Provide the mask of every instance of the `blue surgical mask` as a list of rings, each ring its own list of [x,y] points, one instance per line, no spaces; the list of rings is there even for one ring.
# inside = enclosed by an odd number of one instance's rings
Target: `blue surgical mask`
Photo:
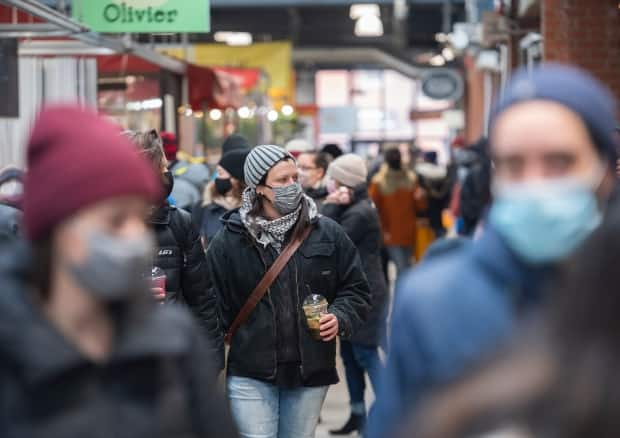
[[[602,218],[595,193],[602,177],[598,177],[597,183],[590,183],[572,179],[543,180],[535,182],[494,186],[494,201],[490,211],[489,224],[504,238],[511,249],[527,262],[534,264],[543,264],[558,261],[567,256],[581,244],[601,222]]]

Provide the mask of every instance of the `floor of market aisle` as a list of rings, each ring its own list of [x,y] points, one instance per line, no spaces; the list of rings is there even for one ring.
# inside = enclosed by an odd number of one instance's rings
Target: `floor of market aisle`
[[[349,417],[349,397],[346,385],[344,368],[338,352],[337,359],[337,367],[340,381],[337,385],[333,385],[330,389],[323,407],[321,416],[322,422],[318,426],[315,438],[321,438],[334,437],[328,433],[330,429],[337,429],[343,426]],[[375,399],[371,389],[370,384],[367,379],[366,401],[368,406]],[[351,437],[358,435],[351,434]]]

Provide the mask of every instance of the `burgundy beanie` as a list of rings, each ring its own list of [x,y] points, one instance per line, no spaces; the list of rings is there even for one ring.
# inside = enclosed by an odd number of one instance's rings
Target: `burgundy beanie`
[[[27,172],[23,194],[24,216],[24,225],[27,236],[34,242],[49,233],[55,226],[82,208],[94,203],[117,196],[132,195],[142,196],[151,202],[158,202],[162,195],[161,183],[147,161],[138,155],[136,150],[120,132],[118,128],[92,111],[72,105],[47,106],[39,115],[32,132],[27,150]]]

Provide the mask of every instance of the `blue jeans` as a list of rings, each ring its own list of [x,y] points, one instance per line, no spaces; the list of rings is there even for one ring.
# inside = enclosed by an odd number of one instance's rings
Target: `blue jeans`
[[[347,384],[350,396],[351,413],[358,415],[366,415],[366,410],[364,396],[366,387],[365,380],[365,373],[368,373],[373,389],[376,393],[378,380],[381,370],[381,364],[377,347],[369,347],[341,340],[340,344],[341,350],[341,355],[345,368],[345,372]]]
[[[400,276],[406,269],[410,267],[411,263],[412,253],[412,248],[407,246],[385,246],[390,260],[395,263],[397,272],[397,276]]]
[[[323,403],[329,387],[281,389],[272,384],[258,380],[243,377],[231,376],[227,381],[228,397],[230,401],[232,414],[236,422],[241,438],[313,438]]]

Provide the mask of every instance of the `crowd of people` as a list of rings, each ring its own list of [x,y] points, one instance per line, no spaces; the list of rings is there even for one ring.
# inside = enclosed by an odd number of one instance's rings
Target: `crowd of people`
[[[374,163],[331,144],[320,149],[298,138],[285,145],[253,145],[236,133],[226,139],[216,168],[181,158],[176,137],[171,133],[124,131],[87,109],[66,105],[43,108],[28,142],[26,172],[9,166],[0,172],[0,437],[182,437],[313,438],[329,387],[339,382],[336,354],[341,356],[350,403],[348,421],[330,433],[335,436],[454,438],[501,434],[512,437],[608,437],[617,436],[615,370],[619,357],[616,334],[615,256],[620,254],[620,206],[615,206],[620,128],[616,121],[617,100],[596,79],[573,67],[552,64],[514,74],[492,111],[488,136],[467,147],[454,148],[448,163],[434,151],[421,152],[405,144],[386,144]],[[421,259],[419,227],[429,228],[436,239]],[[368,412],[367,380],[377,398]]]

